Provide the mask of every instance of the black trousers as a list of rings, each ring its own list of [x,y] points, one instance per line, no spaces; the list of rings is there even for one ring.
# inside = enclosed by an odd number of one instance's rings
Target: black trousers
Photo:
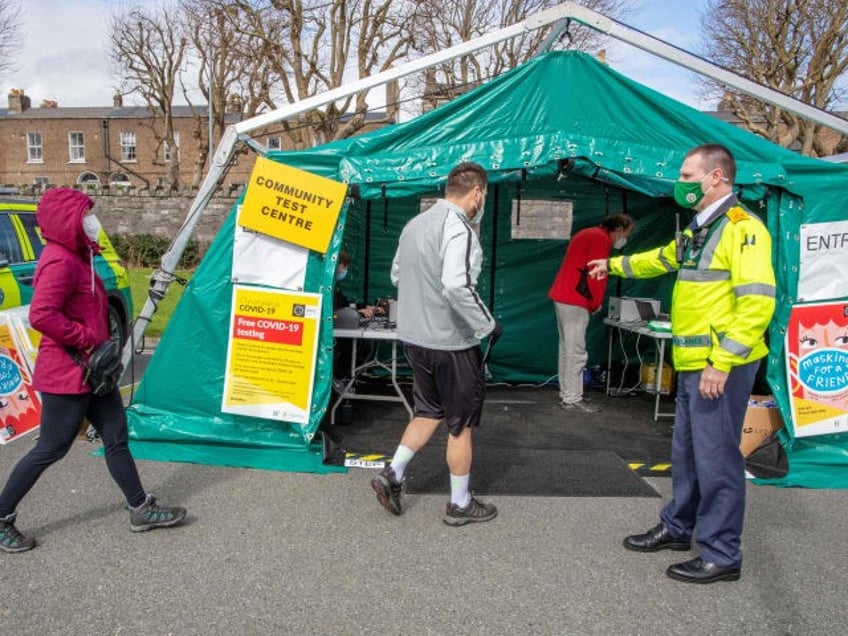
[[[20,460],[13,470],[0,496],[0,519],[15,512],[18,504],[35,484],[43,472],[66,455],[77,435],[83,418],[87,417],[99,434],[104,445],[106,463],[111,476],[121,489],[129,506],[136,507],[144,503],[146,495],[141,483],[136,466],[128,447],[127,421],[122,398],[117,387],[111,394],[99,397],[92,394],[68,395],[42,393],[42,416],[38,441],[31,451]]]

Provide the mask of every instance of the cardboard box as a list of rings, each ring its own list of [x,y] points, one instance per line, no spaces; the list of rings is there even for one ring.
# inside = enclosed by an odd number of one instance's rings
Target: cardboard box
[[[643,391],[653,394],[657,393],[657,383],[656,379],[657,373],[657,365],[653,363],[646,363],[641,365],[640,372],[640,386]],[[662,376],[660,384],[660,393],[663,395],[669,395],[672,391],[674,384],[674,374],[673,369],[669,363],[664,363],[662,370]]]
[[[783,428],[784,424],[779,410],[772,395],[757,395],[751,394],[743,425],[740,446],[740,450],[746,458],[774,433]]]

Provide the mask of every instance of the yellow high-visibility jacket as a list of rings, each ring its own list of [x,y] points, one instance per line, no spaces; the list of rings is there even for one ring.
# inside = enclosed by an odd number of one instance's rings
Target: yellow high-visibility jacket
[[[632,278],[649,278],[674,271],[678,272],[672,295],[671,311],[673,364],[677,371],[702,370],[708,362],[716,369],[728,373],[732,367],[763,358],[768,351],[764,336],[775,309],[775,279],[772,265],[771,238],[764,224],[754,215],[741,207],[735,196],[731,196],[701,228],[683,231],[682,261],[678,262],[677,241],[673,240],[664,247],[628,256],[609,259],[609,274]]]

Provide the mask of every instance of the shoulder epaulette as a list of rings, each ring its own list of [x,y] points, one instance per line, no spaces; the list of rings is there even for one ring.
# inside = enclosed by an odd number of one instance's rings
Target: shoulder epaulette
[[[736,223],[743,220],[750,218],[746,211],[742,207],[734,206],[729,209],[726,213],[726,215],[732,223]]]

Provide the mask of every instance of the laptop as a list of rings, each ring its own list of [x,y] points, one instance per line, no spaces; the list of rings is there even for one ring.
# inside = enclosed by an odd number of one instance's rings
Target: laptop
[[[667,314],[657,314],[652,303],[637,299],[636,304],[640,319],[651,331],[660,332],[671,332],[671,323]]]
[[[646,323],[656,319],[657,315],[651,302],[645,300],[635,299],[636,308],[641,321]]]

